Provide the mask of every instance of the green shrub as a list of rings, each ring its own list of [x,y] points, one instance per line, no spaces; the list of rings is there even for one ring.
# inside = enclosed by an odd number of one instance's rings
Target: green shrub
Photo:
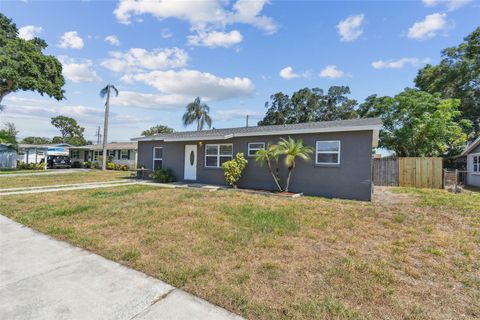
[[[18,161],[17,164],[17,169],[24,170],[44,170],[45,168],[45,163],[36,163],[38,164],[32,163],[28,163],[28,164],[21,161]]]
[[[155,181],[163,183],[173,182],[174,181],[174,177],[170,169],[158,169],[156,170],[155,170],[152,177]]]
[[[237,153],[234,159],[226,162],[221,165],[224,171],[225,181],[226,179],[227,184],[235,188],[237,187],[237,182],[240,178],[242,173],[246,166],[248,162],[244,157],[243,153]]]
[[[83,167],[86,168],[92,168],[92,162],[90,161],[86,161],[84,162],[83,163]]]
[[[100,168],[100,164],[97,162],[92,162],[91,168],[98,169]]]
[[[107,162],[106,167],[107,170],[114,170],[116,166],[115,165],[113,162]]]

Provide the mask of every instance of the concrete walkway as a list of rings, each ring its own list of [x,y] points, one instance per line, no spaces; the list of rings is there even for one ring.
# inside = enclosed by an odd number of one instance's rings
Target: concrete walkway
[[[60,174],[64,174],[80,172],[87,172],[91,169],[73,168],[71,169],[48,169],[44,171],[40,172],[36,171],[31,173],[27,172],[23,173],[10,173],[0,174],[0,178],[14,177],[23,176],[43,175]],[[11,171],[14,172],[16,171]]]
[[[0,319],[154,319],[243,319],[236,315],[156,279],[86,251],[41,234],[0,215]]]

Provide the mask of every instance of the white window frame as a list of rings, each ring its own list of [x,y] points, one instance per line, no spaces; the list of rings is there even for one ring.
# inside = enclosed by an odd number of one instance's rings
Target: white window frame
[[[120,152],[120,160],[130,160],[129,157],[129,150],[127,149],[122,149],[118,152]]]
[[[160,160],[162,161],[162,164],[160,169],[163,169],[163,147],[153,147],[153,152],[152,159],[153,157],[152,164],[152,169],[154,172],[155,168],[155,161]],[[157,158],[155,157],[156,153],[155,150],[158,149],[162,149],[162,158]]]
[[[71,154],[70,154],[72,159],[79,159],[80,155],[80,150],[76,149],[72,150],[71,149]],[[44,155],[43,152],[37,152],[37,155],[42,156]]]
[[[99,157],[103,157],[103,151],[94,151],[94,161],[99,161]]]
[[[472,173],[476,175],[479,175],[480,173],[480,153],[474,153],[476,154],[472,154]],[[475,157],[477,160],[477,170],[475,170]]]
[[[340,165],[341,161],[341,141],[339,140],[317,140],[315,144],[315,164],[318,165],[329,165],[336,166]],[[338,151],[319,151],[318,146],[320,141],[322,143],[324,142],[331,143],[333,142],[338,143]],[[338,160],[336,163],[324,162],[318,162],[318,154],[337,154],[338,156]]]
[[[247,157],[254,157],[256,152],[258,151],[261,150],[265,150],[265,142],[249,142],[247,146]],[[258,148],[251,148],[250,144],[260,144],[264,147]],[[251,156],[250,151],[255,151],[255,153],[252,155]]]
[[[230,159],[233,159],[233,144],[229,143],[231,144],[207,144],[205,145],[204,154],[205,152],[204,159],[204,167],[207,168],[221,168],[220,161],[220,157],[230,157]],[[220,150],[221,146],[231,146],[232,148],[232,154],[230,155],[220,155]],[[217,157],[217,165],[215,166],[207,166],[207,157]],[[217,148],[217,154],[215,155],[207,155],[207,147],[211,147],[212,146],[216,146]]]

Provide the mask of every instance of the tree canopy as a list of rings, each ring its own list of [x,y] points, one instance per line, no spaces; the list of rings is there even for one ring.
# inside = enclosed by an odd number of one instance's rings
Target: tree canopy
[[[282,92],[278,92],[270,97],[270,102],[264,103],[267,110],[265,117],[257,125],[271,125],[300,123],[316,121],[326,121],[350,119],[358,117],[355,110],[358,101],[348,98],[350,91],[349,86],[331,86],[325,94],[321,88],[304,88],[294,92],[291,98]]]
[[[441,156],[458,154],[464,147],[467,140],[467,134],[463,131],[463,127],[469,127],[469,120],[455,121],[462,114],[459,110],[460,100],[456,99],[442,99],[439,94],[432,94],[414,89],[408,88],[394,97],[385,96],[381,97],[374,95],[367,97],[365,102],[359,106],[358,112],[361,117],[381,117],[383,121],[383,128],[380,133],[380,141],[379,146],[394,151],[397,156],[403,157],[410,156],[414,157],[421,156]]]
[[[171,133],[175,130],[167,126],[159,124],[148,129],[143,131],[141,134],[143,136],[149,136],[162,133]]]
[[[64,98],[64,92],[63,88],[65,81],[62,75],[62,66],[58,59],[53,56],[43,54],[42,52],[47,46],[46,42],[38,37],[31,40],[25,40],[19,37],[17,27],[11,20],[0,12],[0,103],[7,94],[21,90],[36,91],[42,95],[46,94],[51,97],[60,100]]]
[[[28,136],[30,137],[26,137],[21,140],[21,143],[28,144],[48,144],[52,143],[51,139],[46,137],[42,137]]]
[[[479,27],[466,37],[462,43],[455,47],[446,48],[442,52],[442,61],[436,66],[428,65],[421,69],[415,79],[415,83],[418,88],[429,93],[440,93],[442,98],[452,98],[461,99],[461,104],[459,110],[461,113],[458,117],[462,119],[467,119],[473,121],[473,126],[469,132],[472,139],[480,134],[480,27]]]
[[[212,122],[210,115],[209,117],[210,108],[207,104],[203,103],[200,99],[198,96],[193,102],[189,103],[186,107],[186,111],[184,114],[182,120],[185,127],[195,122],[197,123],[197,131],[203,130],[205,123],[210,129]]]
[[[18,131],[13,123],[8,122],[4,124],[4,128],[0,130],[0,143],[5,144],[12,145],[14,148],[17,144],[17,139]]]
[[[57,128],[61,132],[61,137],[55,137],[52,139],[52,143],[66,143],[77,146],[81,145],[85,145],[87,142],[83,135],[85,129],[83,127],[79,126],[76,120],[72,118],[64,116],[58,116],[51,119],[51,124]]]

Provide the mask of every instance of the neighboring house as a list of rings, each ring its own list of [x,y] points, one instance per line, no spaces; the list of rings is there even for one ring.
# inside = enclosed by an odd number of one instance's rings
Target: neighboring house
[[[137,149],[137,142],[114,142],[107,144],[107,153],[115,164],[127,165],[131,169],[136,169]],[[103,154],[103,143],[70,148],[70,157],[73,164],[77,163],[80,166],[86,161],[96,162],[101,163]]]
[[[462,152],[461,156],[466,156],[467,162],[467,173],[466,184],[472,186],[480,187],[480,136]]]
[[[275,144],[282,138],[302,139],[304,144],[312,147],[314,151],[310,161],[298,160],[292,176],[290,188],[291,192],[302,192],[307,195],[312,195],[363,200],[370,200],[372,191],[372,148],[377,147],[379,132],[382,124],[379,118],[362,119],[283,125],[218,129],[199,131],[179,132],[142,137],[132,139],[138,142],[138,165],[151,170],[162,168],[171,170],[177,180],[220,185],[226,185],[221,164],[233,158],[236,153],[243,152],[249,162],[239,181],[239,187],[244,188],[275,190],[275,186],[266,166],[261,166],[254,161],[254,153],[269,144]],[[287,172],[282,158],[280,164],[282,176]]]
[[[17,159],[25,163],[39,163],[44,160],[47,155],[69,155],[69,148],[73,146],[66,144],[62,143],[60,144],[18,144],[18,155]]]
[[[12,169],[16,168],[17,164],[17,153],[15,149],[9,144],[0,144],[0,169]]]

